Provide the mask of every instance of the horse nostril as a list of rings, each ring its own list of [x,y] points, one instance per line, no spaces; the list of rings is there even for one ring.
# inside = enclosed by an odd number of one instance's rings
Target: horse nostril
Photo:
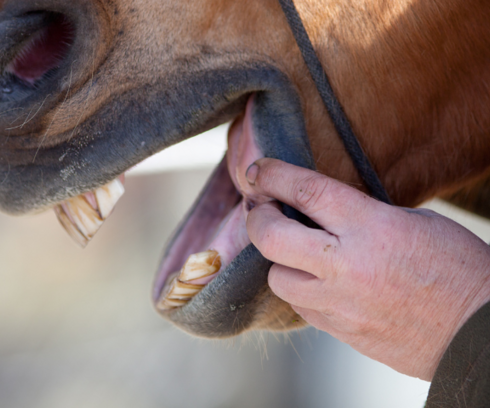
[[[34,85],[51,71],[57,69],[61,65],[68,53],[74,41],[75,35],[75,28],[68,18],[62,14],[50,12],[46,14],[45,22],[44,26],[37,30],[26,40],[22,43],[13,58],[7,66],[4,72],[13,75],[22,81],[30,85]]]

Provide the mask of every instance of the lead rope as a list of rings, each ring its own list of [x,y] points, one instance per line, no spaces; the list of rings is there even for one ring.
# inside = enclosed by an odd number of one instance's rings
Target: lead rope
[[[351,125],[334,93],[327,76],[319,60],[297,10],[292,0],[279,0],[308,69],[336,129],[360,176],[368,188],[372,196],[379,200],[388,204],[392,204],[388,194],[362,148],[352,129]]]

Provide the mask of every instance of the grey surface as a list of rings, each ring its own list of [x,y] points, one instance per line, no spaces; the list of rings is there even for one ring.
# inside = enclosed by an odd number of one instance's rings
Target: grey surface
[[[231,341],[219,342],[199,340],[182,333],[162,320],[151,307],[150,296],[151,282],[166,238],[197,194],[197,189],[207,178],[209,171],[196,171],[184,173],[131,178],[126,182],[127,192],[113,214],[87,249],[81,250],[74,245],[58,224],[52,213],[20,218],[0,217],[0,407],[92,408],[101,407],[220,407],[249,406],[290,407],[292,374],[289,369],[292,358],[300,361],[281,335],[277,339],[267,334],[253,334]]]
[[[202,170],[129,178],[126,184],[127,192],[106,224],[86,250],[78,249],[59,226],[52,212],[21,218],[13,218],[0,214],[0,408],[93,408],[268,407],[326,407],[345,408],[422,407],[428,384],[399,374],[362,356],[327,335],[311,329],[286,336],[255,332],[231,341],[208,341],[192,338],[169,325],[152,310],[150,299],[151,282],[166,238],[191,203],[210,172]],[[476,218],[476,226],[487,225]]]

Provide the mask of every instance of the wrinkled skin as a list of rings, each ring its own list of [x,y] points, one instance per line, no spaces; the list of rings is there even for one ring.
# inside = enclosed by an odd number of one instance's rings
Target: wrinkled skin
[[[371,198],[365,194],[318,173],[272,159],[261,159],[246,173],[256,194],[266,195],[293,206],[323,227],[312,230],[284,216],[273,202],[267,202],[254,208],[247,217],[247,229],[250,239],[265,256],[276,263],[270,269],[268,281],[272,291],[290,304],[307,322],[346,343],[363,354],[404,374],[431,381],[443,355],[463,324],[490,299],[490,246],[460,225],[427,209],[409,209],[388,205]]]
[[[3,72],[0,87],[0,209],[16,215],[50,208],[57,202],[101,186],[140,161],[162,149],[242,114],[251,93],[256,93],[253,120],[258,145],[263,154],[304,166],[364,189],[322,105],[279,6],[276,0],[254,1],[212,0],[199,2],[183,0],[0,0],[0,66]],[[431,2],[412,0],[351,0],[340,2],[328,0],[297,0],[297,7],[335,90],[363,146],[395,204],[410,207],[438,194],[451,194],[466,185],[476,185],[487,176],[490,150],[490,69],[490,8],[484,0],[439,0]],[[242,252],[222,276],[186,306],[163,315],[193,334],[210,337],[227,337],[249,329],[285,329],[298,326],[298,316],[267,289],[268,264],[252,246]],[[70,25],[68,47],[54,68],[32,85],[12,77],[10,65],[27,39],[51,22],[54,16],[38,12],[60,13]]]

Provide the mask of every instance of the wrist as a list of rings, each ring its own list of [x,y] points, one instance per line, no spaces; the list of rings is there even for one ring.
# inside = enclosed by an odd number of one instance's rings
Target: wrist
[[[448,333],[444,336],[441,344],[429,369],[425,379],[431,381],[446,351],[449,347],[451,343],[466,323],[483,307],[490,302],[490,273],[482,281],[476,282],[474,286],[468,290],[464,300],[457,310],[460,312],[454,322]],[[454,308],[449,308],[450,310],[454,310]]]

